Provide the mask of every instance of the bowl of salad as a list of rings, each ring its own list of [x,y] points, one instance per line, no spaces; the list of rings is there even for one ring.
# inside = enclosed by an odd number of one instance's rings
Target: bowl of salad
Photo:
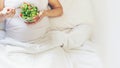
[[[39,11],[37,7],[38,6],[31,5],[33,4],[24,3],[20,6],[21,12],[20,11],[20,16],[25,22],[29,23],[27,22],[32,23],[34,22],[34,18],[37,14],[38,16]]]

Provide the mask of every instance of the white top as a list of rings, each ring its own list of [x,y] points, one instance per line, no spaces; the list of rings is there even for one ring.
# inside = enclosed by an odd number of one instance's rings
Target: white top
[[[43,10],[47,9],[48,4],[48,0],[6,0],[5,3],[5,7],[9,7],[16,8],[16,13],[16,14],[13,18],[7,19],[6,23],[5,27],[6,26],[5,28],[7,36],[20,41],[30,41],[40,38],[42,35],[43,37],[45,33],[46,33],[49,26],[49,21],[48,17],[45,17],[40,21],[36,24],[30,25],[28,25],[25,23],[24,22],[20,17],[19,15],[20,11],[20,9],[17,9],[17,7],[19,7],[23,2],[27,2],[33,4],[38,7],[39,10]]]

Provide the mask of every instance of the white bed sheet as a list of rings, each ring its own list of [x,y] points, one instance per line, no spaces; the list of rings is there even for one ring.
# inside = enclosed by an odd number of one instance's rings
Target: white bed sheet
[[[67,31],[52,31],[53,36],[52,40],[55,42],[49,43],[48,38],[47,36],[46,38],[47,42],[45,43],[46,42],[42,43],[46,46],[37,45],[39,44],[22,43],[17,41],[10,38],[7,38],[3,40],[0,40],[0,68],[102,68],[102,64],[93,47],[92,48],[93,44],[92,43],[88,41],[90,34],[90,29],[88,25],[79,25],[72,29],[71,32],[64,33]],[[35,41],[33,42],[37,42],[39,41]],[[50,35],[49,33],[48,35]]]

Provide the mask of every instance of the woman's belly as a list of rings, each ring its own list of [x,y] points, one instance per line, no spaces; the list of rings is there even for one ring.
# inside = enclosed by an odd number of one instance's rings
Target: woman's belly
[[[39,22],[35,24],[31,24],[29,25],[25,23],[19,18],[15,17],[17,18],[14,18],[7,20],[6,25],[6,31],[7,37],[10,37],[17,40],[27,42],[28,41],[32,41],[41,37],[44,36],[44,35],[47,31],[49,27],[49,22],[47,17],[44,18]]]

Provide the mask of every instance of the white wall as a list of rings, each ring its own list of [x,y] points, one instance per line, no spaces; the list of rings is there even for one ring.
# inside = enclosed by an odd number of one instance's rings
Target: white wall
[[[120,68],[120,52],[119,54],[120,50],[120,3],[119,5],[120,1],[120,0],[92,0],[93,8],[94,12],[95,10],[95,14],[96,22],[97,22],[95,26],[96,26],[95,29],[93,40],[98,44],[100,45],[98,46],[97,47],[99,52],[101,57],[102,57],[104,62],[105,68]]]
[[[106,65],[106,51],[107,53],[106,48],[106,43],[107,45],[106,41],[107,37],[106,39],[107,31],[106,29],[108,28],[106,28],[107,24],[107,10],[106,1],[108,0],[92,0],[91,2],[93,6],[94,15],[96,20],[96,24],[94,26],[94,32],[93,41],[98,45],[96,47],[103,61],[103,64]]]
[[[107,51],[108,57],[107,55],[108,59],[107,60],[108,64],[108,68],[120,68],[120,58],[119,60],[120,56],[120,0],[109,0],[108,3],[108,11],[109,9],[108,15],[109,13],[108,18],[108,23],[109,25],[107,31],[108,29],[108,43],[107,48],[108,46]]]

